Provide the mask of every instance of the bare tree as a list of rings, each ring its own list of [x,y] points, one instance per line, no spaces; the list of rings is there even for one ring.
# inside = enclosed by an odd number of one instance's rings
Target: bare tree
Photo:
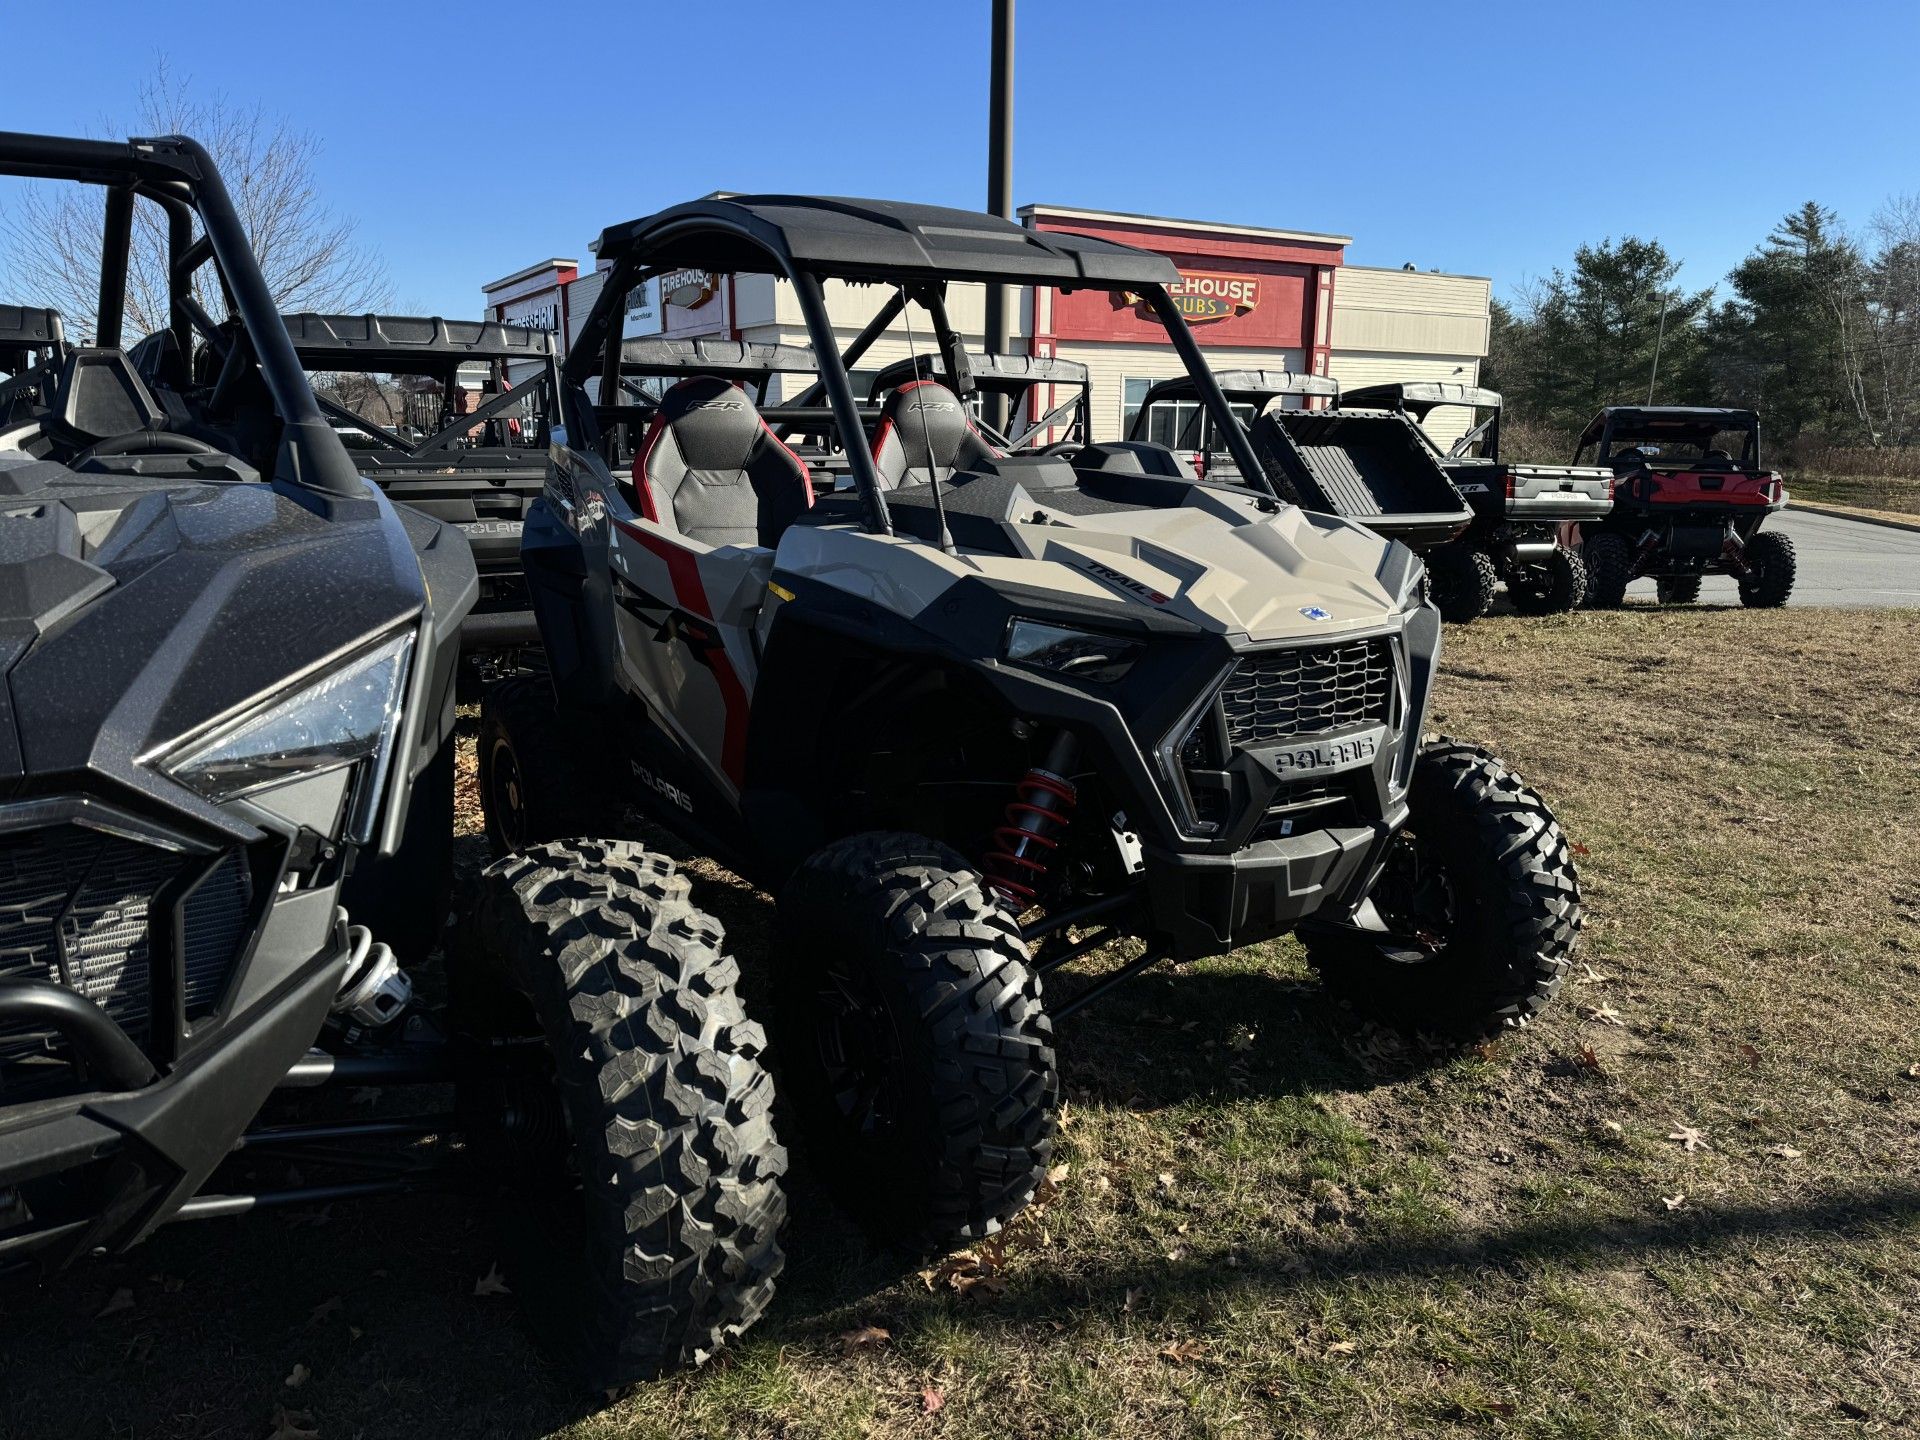
[[[275,299],[283,310],[366,311],[390,301],[391,290],[382,261],[356,241],[354,225],[324,205],[313,186],[312,167],[320,147],[316,137],[267,114],[260,106],[234,108],[221,97],[195,98],[162,64],[128,120],[101,127],[109,136],[187,134],[207,147],[221,172]],[[62,311],[71,333],[89,337],[96,333],[105,194],[92,187],[31,184],[0,217],[11,302],[48,304]],[[157,204],[136,204],[134,242],[129,265],[125,320],[129,338],[161,329],[168,321],[166,219]],[[197,298],[214,315],[224,314],[224,304],[204,266]]]

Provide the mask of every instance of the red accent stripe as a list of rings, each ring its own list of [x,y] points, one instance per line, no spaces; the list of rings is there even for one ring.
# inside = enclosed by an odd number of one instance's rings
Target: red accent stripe
[[[746,691],[721,642],[707,652],[723,705],[724,719],[721,767],[737,787],[743,785],[749,704]],[[694,555],[664,536],[617,518],[614,522],[617,528],[665,563],[678,605],[696,617],[712,622],[712,611]]]
[[[656,498],[645,472],[653,447],[667,426],[663,412],[656,411],[634,461],[632,469],[633,488],[643,517],[658,524],[660,520]]]

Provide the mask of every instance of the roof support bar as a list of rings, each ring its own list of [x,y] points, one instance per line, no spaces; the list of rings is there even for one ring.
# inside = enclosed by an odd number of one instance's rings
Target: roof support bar
[[[1247,432],[1233,414],[1230,406],[1203,354],[1163,285],[1155,284],[1140,289],[1163,326],[1193,381],[1197,394],[1219,433],[1226,441],[1243,478],[1256,477],[1271,504],[1277,509],[1281,502],[1272,480],[1256,455]]]
[[[818,385],[824,385],[834,418],[857,487],[866,502],[871,530],[891,537],[893,526],[841,356],[837,350],[831,321],[826,311],[820,281],[810,272],[796,271],[789,274],[823,375]],[[890,323],[901,302],[897,291],[895,301],[884,308],[869,329],[876,335]],[[851,345],[846,353],[849,359],[858,359]]]

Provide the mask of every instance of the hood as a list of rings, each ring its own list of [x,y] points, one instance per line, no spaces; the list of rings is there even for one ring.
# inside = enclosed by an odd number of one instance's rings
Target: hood
[[[898,615],[917,615],[938,604],[949,587],[967,579],[1028,593],[1049,592],[1069,607],[1077,601],[1108,612],[1117,603],[1240,643],[1308,639],[1379,629],[1400,614],[1420,571],[1413,553],[1352,521],[1284,506],[1277,512],[1262,509],[1254,497],[1222,487],[1183,486],[1179,503],[1157,506],[1089,506],[1078,493],[1014,490],[1001,513],[986,524],[951,510],[960,551],[948,555],[923,539],[877,536],[847,527],[794,526],[780,542],[778,567],[869,598]],[[902,492],[895,492],[896,520],[907,515]],[[876,563],[871,546],[886,546],[888,557]]]
[[[0,799],[109,782],[221,825],[220,812],[136,762],[291,685],[357,646],[406,622],[424,603],[420,568],[390,505],[378,498],[321,505],[262,482],[204,481],[185,475],[76,473],[56,463],[0,453]]]

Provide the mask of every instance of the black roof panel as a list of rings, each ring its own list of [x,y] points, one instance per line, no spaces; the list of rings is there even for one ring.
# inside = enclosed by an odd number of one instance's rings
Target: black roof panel
[[[462,321],[431,317],[380,315],[326,315],[304,312],[284,316],[286,327],[302,363],[310,370],[369,370],[404,372],[414,363],[452,360],[540,360],[555,352],[554,336],[549,331],[488,321]]]
[[[720,272],[779,273],[785,260],[801,271],[860,279],[944,278],[1042,282],[1068,287],[1118,288],[1175,282],[1178,272],[1166,257],[1108,241],[1066,233],[1031,230],[992,215],[938,206],[882,200],[784,195],[728,195],[707,197],[605,229],[596,247],[601,260],[633,252],[647,268],[692,266]]]
[[[1441,406],[1462,405],[1477,408],[1502,409],[1503,399],[1499,392],[1456,382],[1434,381],[1403,381],[1377,384],[1346,391],[1342,397],[1342,406],[1360,408],[1403,408],[1419,416]]]

